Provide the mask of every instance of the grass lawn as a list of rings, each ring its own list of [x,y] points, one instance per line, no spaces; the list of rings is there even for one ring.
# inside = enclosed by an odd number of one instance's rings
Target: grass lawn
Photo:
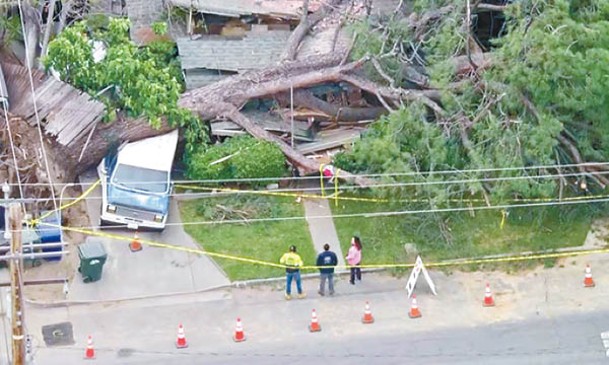
[[[302,219],[275,222],[186,225],[185,230],[207,251],[260,260],[266,262],[279,263],[280,258],[292,244],[296,245],[305,264],[313,265],[316,256],[306,222]],[[234,220],[296,216],[304,217],[304,207],[288,197],[231,195],[222,197],[207,198],[190,201],[180,202],[181,217],[184,222]],[[225,270],[231,281],[260,278],[276,277],[284,275],[284,269],[242,262],[228,259],[213,258]]]
[[[590,228],[591,218],[573,209],[560,218],[559,209],[566,209],[559,207],[511,209],[502,230],[500,228],[501,212],[497,210],[490,211],[476,211],[473,217],[470,212],[455,212],[438,219],[429,214],[405,215],[385,217],[367,217],[335,218],[334,221],[342,248],[346,253],[351,235],[358,235],[363,240],[363,264],[413,263],[415,258],[407,257],[404,247],[404,243],[414,243],[424,260],[428,262],[445,259],[473,257],[496,254],[543,250],[582,245]],[[384,203],[340,201],[338,207],[331,203],[334,215],[359,213],[408,210],[408,206],[397,208]],[[527,267],[525,265],[510,263],[505,268]],[[438,228],[443,220],[444,233]],[[552,264],[550,259],[545,265]],[[544,214],[540,214],[542,208]]]

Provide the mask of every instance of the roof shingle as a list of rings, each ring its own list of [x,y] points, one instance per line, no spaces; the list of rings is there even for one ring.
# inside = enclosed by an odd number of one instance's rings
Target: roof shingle
[[[177,39],[178,48],[183,70],[198,69],[206,69],[237,72],[263,68],[277,62],[281,53],[285,47],[290,34],[288,31],[271,31],[262,33],[248,33],[242,38],[231,38],[220,36],[206,36],[192,40],[186,37]]]

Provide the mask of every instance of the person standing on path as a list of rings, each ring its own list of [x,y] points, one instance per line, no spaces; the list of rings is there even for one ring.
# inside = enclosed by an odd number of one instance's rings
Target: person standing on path
[[[306,296],[302,290],[301,282],[300,269],[303,265],[303,262],[300,256],[296,252],[296,246],[292,245],[289,249],[289,251],[282,256],[279,263],[286,266],[286,284],[285,299],[290,301],[291,297],[291,285],[293,280],[295,279],[298,293],[298,298],[302,299]]]
[[[325,288],[325,283],[327,279],[328,285],[329,294],[332,295],[334,294],[334,283],[333,279],[334,271],[334,267],[338,264],[338,260],[336,254],[330,250],[330,246],[326,243],[323,247],[324,251],[319,254],[317,258],[316,264],[319,268],[320,274],[320,284],[318,293],[322,296],[324,296]]]
[[[350,266],[350,284],[355,285],[355,279],[357,278],[358,281],[361,281],[361,270],[359,266],[361,261],[361,253],[362,247],[360,239],[358,236],[353,236],[351,242],[351,246],[346,257],[347,262]]]

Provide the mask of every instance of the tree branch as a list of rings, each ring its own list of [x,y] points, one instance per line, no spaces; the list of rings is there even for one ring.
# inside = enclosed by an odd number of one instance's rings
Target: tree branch
[[[41,57],[46,56],[48,50],[48,46],[52,29],[53,29],[55,23],[53,19],[54,19],[56,3],[57,0],[52,0],[47,4],[48,8],[48,15],[44,33],[43,40],[41,48]],[[44,69],[44,67],[41,62],[39,66],[40,70]]]
[[[385,98],[396,100],[417,101],[421,102],[435,112],[440,116],[445,116],[444,110],[435,102],[425,95],[425,91],[413,90],[407,90],[399,88],[391,88],[382,86],[361,77],[349,74],[349,75],[344,74],[340,76],[342,80],[351,84],[376,96],[377,92]]]
[[[252,98],[258,98],[281,93],[293,88],[298,89],[328,82],[340,81],[343,73],[348,72],[360,67],[367,59],[363,59],[343,65],[339,65],[343,55],[339,53],[334,53],[319,57],[310,57],[301,61],[292,62],[266,69],[248,72],[231,77],[225,79],[210,85],[184,93],[181,97],[178,104],[182,107],[195,111],[205,120],[212,119],[219,115],[224,113],[223,108],[217,107],[218,103],[227,102],[239,107]]]
[[[502,12],[503,10],[504,12],[507,7],[507,5],[497,5],[485,3],[480,2],[474,6],[474,9],[479,10],[484,10]]]
[[[414,33],[414,39],[419,40],[427,31],[429,25],[434,22],[453,12],[456,8],[452,5],[449,5],[434,11],[425,12],[420,18],[417,13],[412,13],[409,17],[401,21],[402,25],[403,24]]]
[[[270,133],[251,121],[234,106],[226,102],[219,106],[225,110],[222,116],[228,118],[243,128],[254,137],[275,143],[282,151],[288,159],[295,165],[301,168],[305,174],[310,174],[319,173],[321,164],[315,160],[306,158],[303,154],[293,149],[285,142],[278,137]],[[364,177],[358,176],[346,171],[339,169],[338,177],[345,180],[352,181],[357,184],[363,186],[370,185],[370,181]]]
[[[594,179],[601,188],[603,188],[609,184],[609,178],[599,174],[596,170],[587,166],[583,166],[584,161],[579,151],[575,145],[567,138],[560,133],[557,137],[558,141],[569,150],[570,155],[571,155],[576,163],[582,165],[582,166],[578,166],[578,170],[587,176],[591,172],[590,177]],[[592,172],[596,172],[596,174],[592,174]]]
[[[293,95],[294,103],[296,105],[307,108],[320,111],[332,117],[337,120],[344,121],[374,120],[386,113],[385,109],[380,107],[355,108],[351,107],[343,107],[332,104],[316,97],[314,94],[307,90],[302,89],[300,90],[296,90]]]
[[[332,8],[340,4],[343,0],[331,0],[312,14],[308,15],[308,10],[309,0],[303,0],[303,12],[301,15],[300,23],[293,31],[288,40],[288,44],[280,57],[280,60],[285,61],[291,61],[295,60],[299,46],[304,38],[311,28],[328,15]]]

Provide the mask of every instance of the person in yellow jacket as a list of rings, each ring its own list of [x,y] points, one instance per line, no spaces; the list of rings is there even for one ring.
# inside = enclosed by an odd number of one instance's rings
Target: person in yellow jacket
[[[292,245],[289,249],[289,251],[282,256],[279,263],[286,266],[286,284],[285,299],[290,301],[291,297],[291,285],[293,280],[295,279],[298,293],[298,298],[303,298],[306,296],[302,289],[301,282],[300,269],[303,265],[303,262],[301,258],[296,252],[296,246]]]

